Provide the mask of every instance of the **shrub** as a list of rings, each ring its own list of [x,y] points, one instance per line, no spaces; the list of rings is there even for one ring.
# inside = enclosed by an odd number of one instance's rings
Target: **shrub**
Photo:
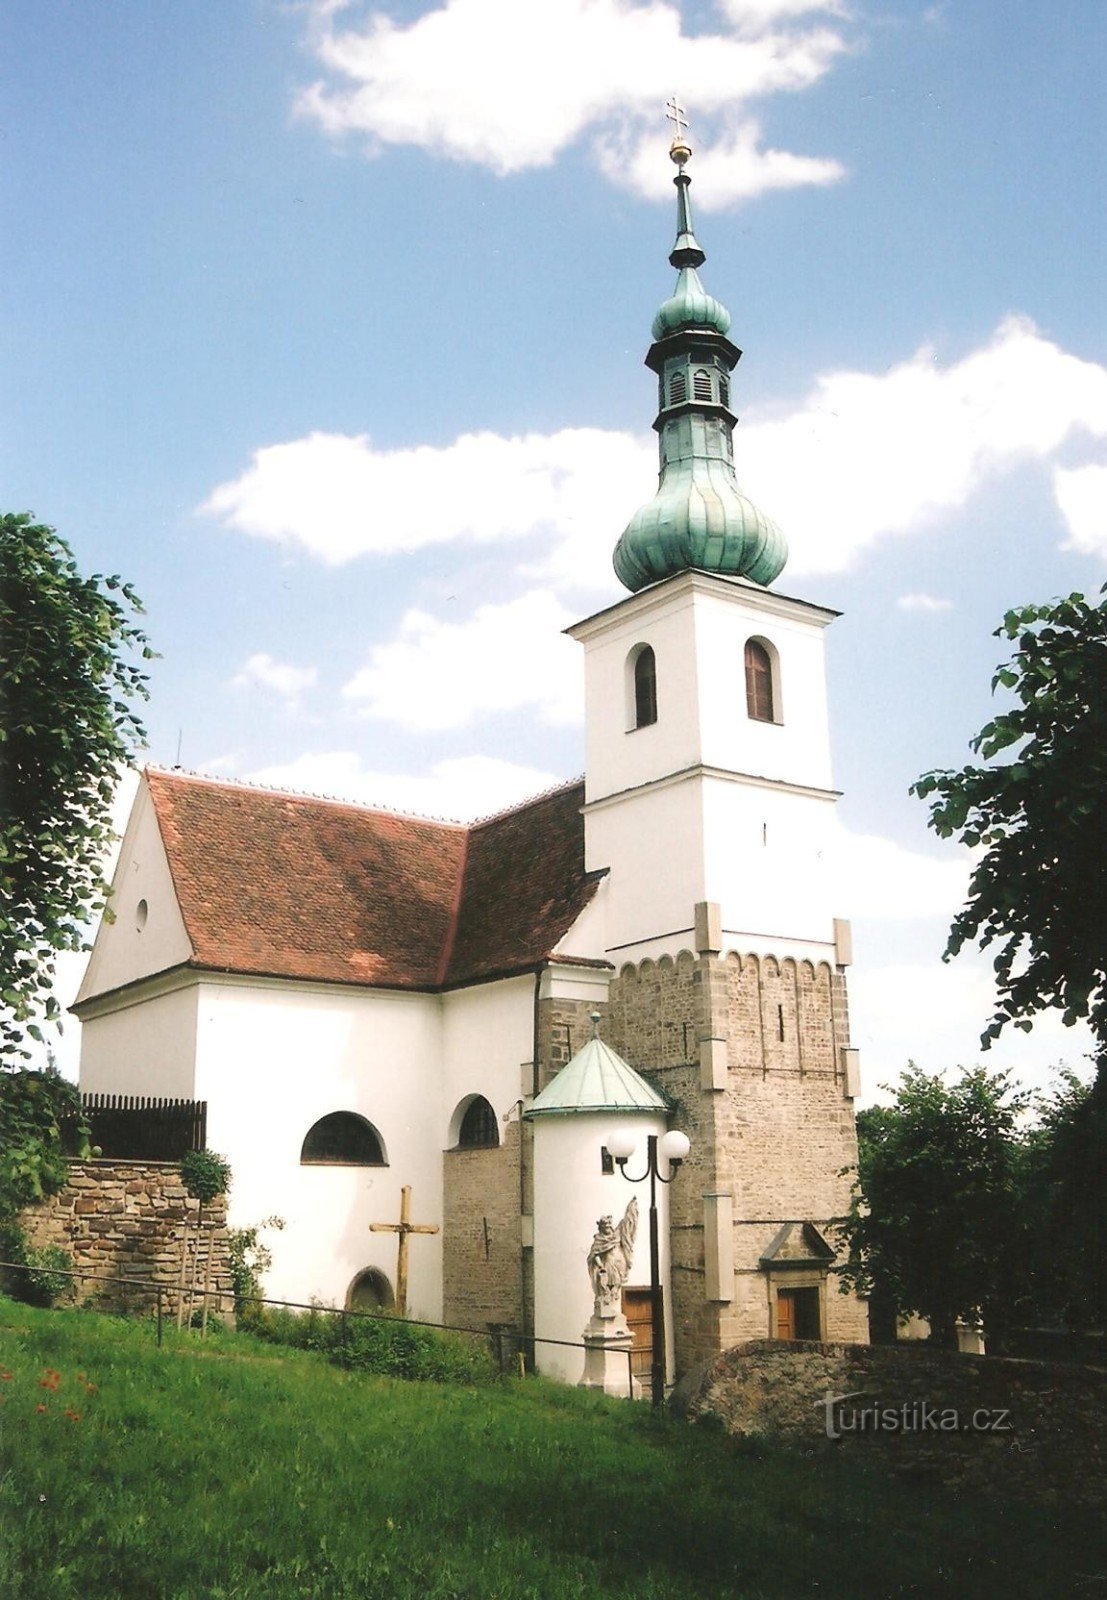
[[[267,1246],[259,1240],[262,1229],[284,1230],[284,1220],[277,1216],[271,1216],[248,1228],[229,1229],[228,1234],[228,1254],[233,1284],[236,1315],[240,1324],[258,1319],[263,1309],[255,1303],[263,1294],[263,1275],[272,1264],[272,1255]]]
[[[497,1378],[496,1367],[483,1340],[413,1323],[385,1315],[342,1315],[327,1309],[314,1307],[307,1313],[266,1308],[245,1330],[269,1342],[319,1352],[346,1369],[413,1380],[466,1383],[487,1383]]]
[[[228,1162],[215,1152],[204,1149],[187,1152],[180,1165],[181,1178],[190,1196],[205,1204],[228,1191],[231,1179],[231,1170]]]
[[[60,1246],[52,1245],[39,1249],[29,1248],[24,1231],[16,1224],[10,1223],[0,1229],[0,1257],[14,1264],[13,1268],[4,1272],[2,1287],[14,1300],[48,1309],[67,1293],[74,1281],[63,1274],[73,1271],[73,1257]]]

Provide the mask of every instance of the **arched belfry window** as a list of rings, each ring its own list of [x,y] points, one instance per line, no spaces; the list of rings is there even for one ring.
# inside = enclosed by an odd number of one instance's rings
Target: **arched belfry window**
[[[669,405],[675,405],[683,403],[687,397],[687,384],[685,370],[677,370],[671,377],[669,381]]]
[[[656,661],[653,649],[648,644],[638,647],[633,659],[633,679],[632,728],[637,729],[657,723],[657,694]]]
[[[486,1098],[478,1095],[472,1098],[461,1120],[456,1143],[458,1148],[490,1148],[499,1146],[499,1129],[495,1111]]]
[[[744,656],[747,710],[750,719],[772,723],[779,720],[777,713],[773,658],[766,644],[756,638],[746,641]]]
[[[718,380],[720,401],[724,406],[729,406],[730,400],[728,379],[724,375],[720,374]]]
[[[302,1164],[354,1165],[359,1166],[385,1166],[387,1162],[379,1134],[364,1117],[350,1111],[338,1111],[323,1117],[310,1128],[303,1142],[300,1160]]]
[[[710,372],[705,369],[697,369],[693,375],[693,398],[697,401],[710,401],[712,397],[712,385]]]

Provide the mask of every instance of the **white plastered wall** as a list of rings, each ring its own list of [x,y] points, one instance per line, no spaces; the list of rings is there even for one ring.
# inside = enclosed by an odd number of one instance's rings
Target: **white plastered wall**
[[[529,1081],[534,1035],[534,976],[527,975],[453,991],[441,996],[443,1067],[442,1111],[437,1136],[437,1151],[450,1147],[449,1130],[454,1111],[464,1098],[477,1094],[487,1099],[496,1112],[502,1144],[505,1122],[513,1115]]]
[[[579,1344],[595,1307],[586,1261],[599,1216],[610,1214],[617,1228],[633,1195],[638,1199],[639,1223],[629,1287],[649,1287],[650,1279],[648,1206],[650,1185],[628,1183],[618,1172],[603,1174],[601,1167],[601,1149],[615,1129],[631,1128],[639,1140],[639,1149],[627,1164],[633,1176],[645,1169],[644,1151],[647,1134],[663,1134],[667,1124],[662,1116],[609,1113],[535,1116],[534,1122],[535,1335]],[[583,1377],[584,1350],[537,1342],[534,1355],[539,1372],[574,1385]],[[672,1330],[669,1292],[668,1189],[658,1185],[660,1281],[666,1288],[666,1344],[671,1374]]]
[[[115,920],[102,919],[77,998],[77,1005],[90,998],[178,966],[190,959],[193,950],[178,907],[178,903],[145,776],[140,781],[124,835],[108,905]],[[138,914],[142,902],[146,908],[144,917]]]
[[[196,1096],[209,1102],[208,1144],[231,1159],[234,1176],[229,1208],[232,1226],[250,1226],[275,1213],[286,1221],[284,1231],[266,1236],[274,1257],[265,1285],[270,1297],[343,1303],[352,1280],[367,1267],[376,1267],[396,1286],[397,1235],[370,1232],[370,1223],[399,1221],[402,1185],[412,1186],[412,1221],[441,1224],[443,1126],[440,1004],[436,996],[260,980],[204,979],[199,1004]],[[341,1109],[361,1114],[380,1132],[388,1162],[387,1167],[300,1166],[304,1135],[319,1118]],[[442,1307],[441,1236],[413,1236],[409,1241],[408,1313],[417,1319],[438,1320]]]
[[[92,1014],[86,1014],[82,1023],[80,1071],[81,1092],[186,1098],[195,1098],[195,1071],[198,987],[191,977],[160,994],[145,986],[129,1002],[101,1012],[93,1002]]]

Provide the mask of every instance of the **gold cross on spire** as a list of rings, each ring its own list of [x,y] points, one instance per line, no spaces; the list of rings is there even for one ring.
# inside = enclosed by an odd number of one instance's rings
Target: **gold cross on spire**
[[[674,94],[666,104],[666,118],[673,123],[674,133],[670,148],[670,157],[682,170],[691,156],[691,148],[687,141],[688,124],[684,108]]]

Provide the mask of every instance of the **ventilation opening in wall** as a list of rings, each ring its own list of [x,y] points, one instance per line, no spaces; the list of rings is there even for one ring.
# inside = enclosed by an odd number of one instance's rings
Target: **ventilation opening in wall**
[[[141,932],[145,928],[148,918],[148,903],[144,897],[137,903],[135,914],[135,926],[137,931]]]

